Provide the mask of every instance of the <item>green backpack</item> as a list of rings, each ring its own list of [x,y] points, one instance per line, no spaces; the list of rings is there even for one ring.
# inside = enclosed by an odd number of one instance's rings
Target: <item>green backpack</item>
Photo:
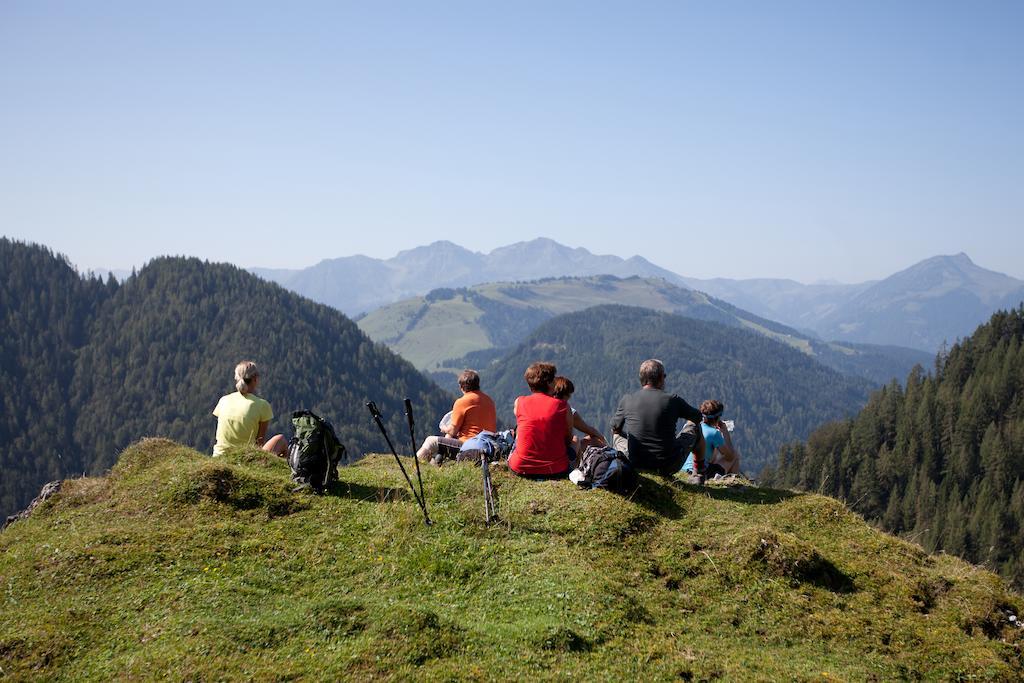
[[[288,445],[288,462],[292,471],[292,479],[301,485],[308,485],[317,493],[323,493],[329,482],[338,480],[337,464],[347,455],[346,447],[339,440],[331,423],[308,410],[293,412],[291,420],[294,434]]]

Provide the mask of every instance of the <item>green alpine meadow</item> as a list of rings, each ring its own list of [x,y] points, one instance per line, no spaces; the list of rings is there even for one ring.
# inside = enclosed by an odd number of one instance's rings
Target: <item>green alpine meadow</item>
[[[126,449],[108,475],[65,480],[60,490],[0,535],[0,676],[12,680],[807,680],[1018,680],[1024,673],[1024,631],[1018,626],[1024,600],[998,576],[945,554],[929,555],[917,545],[875,530],[837,500],[813,494],[744,486],[693,486],[644,474],[633,496],[578,489],[568,481],[531,482],[494,467],[500,522],[484,525],[480,468],[461,463],[422,472],[433,526],[427,527],[391,455],[372,455],[347,468],[323,497],[293,492],[286,463],[263,451],[237,451],[217,460],[166,439],[146,439]]]

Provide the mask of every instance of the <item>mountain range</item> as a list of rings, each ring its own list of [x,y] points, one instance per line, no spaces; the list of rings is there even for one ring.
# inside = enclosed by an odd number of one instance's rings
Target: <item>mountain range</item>
[[[788,325],[820,339],[910,347],[930,353],[966,335],[998,309],[1011,308],[1024,299],[1024,281],[976,266],[966,254],[932,257],[881,280],[852,284],[824,283],[808,285],[786,279],[696,279],[666,270],[639,256],[594,255],[585,248],[571,248],[545,238],[508,245],[483,254],[443,241],[412,249],[385,260],[359,256],[330,259],[301,270],[254,268],[252,272],[353,316],[436,289],[466,287],[483,283],[524,281],[550,277],[607,275],[661,278],[671,284],[700,290],[762,317]]]
[[[979,267],[964,252],[954,255],[929,258],[882,280],[852,285],[834,284],[803,285],[790,280],[685,280],[688,284],[764,316],[814,333],[823,338],[877,344],[890,344],[935,352],[944,342],[950,344],[970,334],[996,310],[1015,308],[1024,298],[1024,281]]]
[[[453,387],[451,378],[466,366],[483,367],[525,339],[541,323],[553,317],[598,305],[615,303],[669,312],[755,332],[797,349],[835,370],[885,385],[894,377],[903,377],[916,364],[931,365],[933,356],[911,349],[825,341],[748,312],[699,291],[674,285],[661,278],[598,276],[553,278],[521,283],[492,283],[457,289],[445,288],[379,308],[358,320],[359,327],[376,341],[383,342],[423,371],[431,374],[442,386]]]
[[[625,259],[611,255],[596,255],[583,248],[569,248],[545,237],[497,248],[487,254],[468,250],[449,241],[442,241],[400,252],[392,258],[383,260],[359,255],[325,260],[311,267],[299,270],[252,268],[252,272],[315,300],[332,306],[350,315],[357,315],[387,304],[444,287],[463,287],[487,282],[532,280],[549,277],[600,275],[660,277],[682,285],[681,277],[638,256]]]

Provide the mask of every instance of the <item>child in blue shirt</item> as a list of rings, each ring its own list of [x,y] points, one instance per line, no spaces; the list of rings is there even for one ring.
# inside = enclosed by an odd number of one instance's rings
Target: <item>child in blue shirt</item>
[[[739,473],[739,455],[732,443],[730,432],[721,417],[725,406],[718,400],[706,400],[701,403],[700,409],[702,417],[700,428],[704,438],[705,447],[702,460],[695,463],[694,453],[690,453],[681,468],[685,472],[698,475],[703,474],[708,478],[721,474]],[[689,423],[684,429],[696,429],[696,425]]]

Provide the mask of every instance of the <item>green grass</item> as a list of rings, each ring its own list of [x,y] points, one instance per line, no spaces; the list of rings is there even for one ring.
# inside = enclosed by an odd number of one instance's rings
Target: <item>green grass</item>
[[[422,370],[431,371],[439,369],[440,363],[451,358],[461,357],[473,351],[493,347],[486,332],[478,323],[483,311],[461,297],[429,303],[422,297],[400,302],[372,312],[359,321],[360,328],[375,340],[383,343]]]
[[[760,489],[693,488],[646,477],[631,500],[600,491],[579,491],[568,482],[529,482],[495,471],[503,523],[487,529],[482,522],[479,470],[465,464],[424,471],[433,525],[427,529],[391,457],[372,456],[341,472],[342,481],[323,497],[292,493],[285,464],[258,451],[214,460],[167,440],[146,440],[127,450],[109,477],[72,480],[29,519],[0,532],[0,675],[15,680],[147,679],[204,680],[370,679],[827,680],[953,679],[1004,680],[1020,679],[1022,632],[1007,621],[1007,612],[1020,615],[1024,602],[996,576],[951,557],[926,555],[919,547],[876,531],[831,498]]]
[[[808,355],[815,355],[809,340],[805,338],[799,338],[788,334],[784,334],[768,329],[768,328],[753,321],[744,319],[740,321],[740,325],[745,328],[761,334],[774,340],[792,347]]]

